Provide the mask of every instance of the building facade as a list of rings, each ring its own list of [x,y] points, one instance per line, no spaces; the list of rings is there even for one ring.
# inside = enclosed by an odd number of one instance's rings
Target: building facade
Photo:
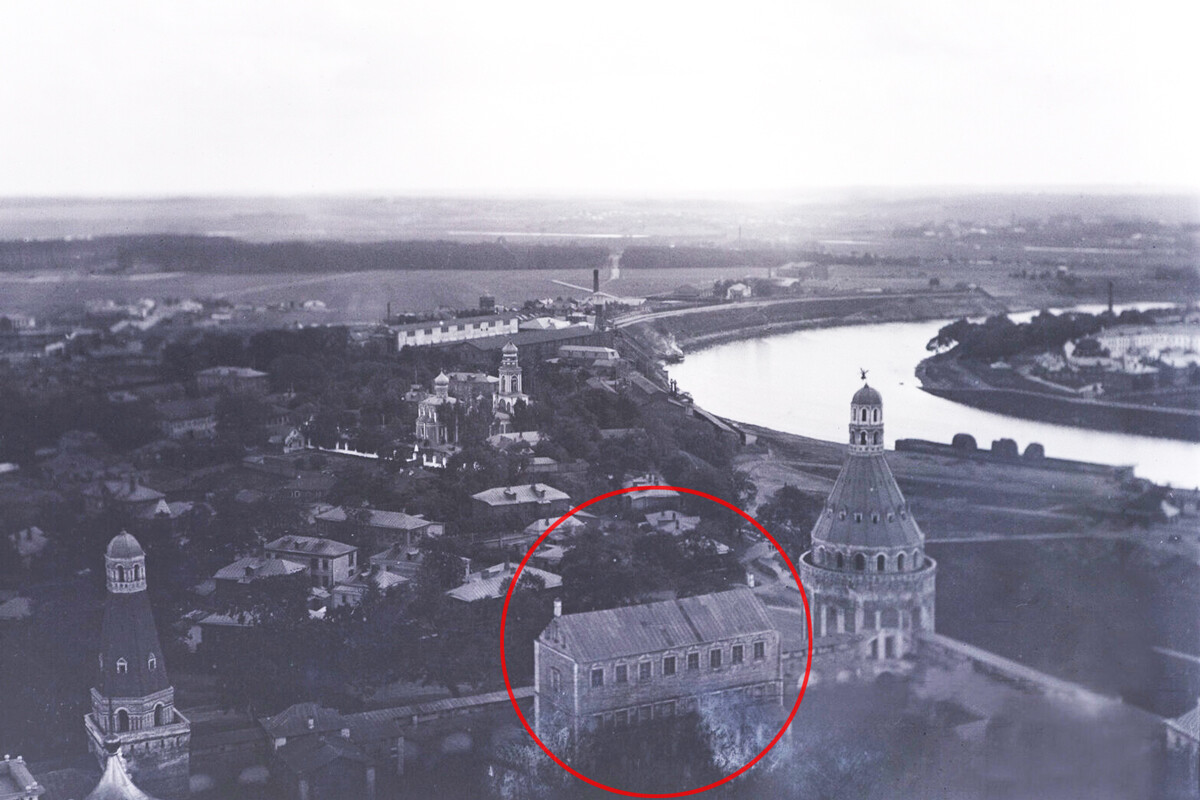
[[[357,547],[329,539],[295,535],[288,535],[275,540],[265,546],[264,550],[268,559],[281,559],[303,565],[307,570],[314,586],[330,589],[337,584],[349,581],[358,570]]]
[[[147,792],[167,800],[187,797],[189,790],[189,755],[191,724],[175,707],[173,687],[168,680],[164,658],[146,591],[147,581],[145,554],[135,537],[123,532],[110,541],[105,554],[107,585],[97,683],[91,690],[92,711],[84,718],[90,749],[103,769],[116,749],[124,756],[130,776]]]
[[[800,556],[799,573],[813,609],[814,647],[816,653],[840,653],[842,657],[814,659],[814,678],[823,679],[822,672],[866,674],[905,670],[910,662],[901,660],[914,649],[920,632],[933,632],[936,563],[924,553],[924,538],[887,463],[884,451],[882,398],[876,390],[865,385],[852,397],[848,456],[812,533],[812,549]]]
[[[395,333],[398,350],[406,346],[418,346],[438,344],[518,333],[518,318],[516,314],[501,314],[408,324],[392,327]]]
[[[783,677],[779,634],[763,603],[746,587],[718,593],[605,610],[556,616],[535,642],[535,717],[538,734],[545,740],[610,726],[617,727],[699,711],[726,700],[743,707],[753,704],[782,705]]]
[[[560,516],[570,510],[570,497],[565,493],[543,482],[502,487],[494,487],[472,495],[476,512],[483,522],[500,523],[510,521],[523,527],[535,519]]]

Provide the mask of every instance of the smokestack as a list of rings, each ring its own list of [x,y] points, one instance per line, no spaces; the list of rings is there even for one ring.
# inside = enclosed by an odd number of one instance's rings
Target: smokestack
[[[600,285],[599,280],[600,269],[596,268],[593,271],[593,293],[599,292]]]
[[[387,303],[387,307],[385,319],[385,322],[390,322],[391,318],[391,304],[389,300]]]
[[[562,614],[562,599],[556,598],[553,602],[553,615],[556,617],[560,617]]]
[[[1108,311],[1110,315],[1114,313],[1114,284],[1111,279],[1108,283]]]

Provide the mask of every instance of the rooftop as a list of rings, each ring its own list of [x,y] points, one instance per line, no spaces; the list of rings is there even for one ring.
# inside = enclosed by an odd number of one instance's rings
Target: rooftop
[[[364,509],[368,514],[367,524],[373,527],[407,531],[422,529],[430,525],[431,521],[425,519],[419,515],[411,515],[399,511],[375,509]],[[345,507],[337,506],[317,514],[313,519],[322,521],[339,523],[347,521],[347,513]]]
[[[288,535],[277,539],[267,544],[264,549],[272,551],[302,553],[308,555],[320,555],[334,557],[345,555],[359,548],[335,540],[318,537],[312,537],[296,535]]]
[[[253,378],[264,377],[268,377],[268,373],[263,372],[246,367],[220,366],[216,366],[211,368],[199,371],[196,375],[223,377]]]
[[[471,573],[465,583],[447,592],[449,596],[464,602],[472,602],[503,597],[507,591],[507,584],[517,569],[515,564],[505,563],[496,565],[475,573]],[[556,574],[528,566],[521,573],[520,582],[523,586],[531,578],[536,578],[542,581],[544,588],[556,588],[562,586],[562,578]]]
[[[217,571],[213,577],[218,580],[227,580],[245,583],[253,580],[286,576],[296,574],[305,570],[304,565],[286,559],[265,558],[261,556],[250,556],[239,559]]]
[[[729,591],[605,610],[563,615],[554,619],[539,638],[540,642],[562,650],[579,662],[589,662],[698,645],[745,635],[774,632],[775,626],[763,604],[748,588],[740,587]]]
[[[559,500],[569,501],[570,497],[565,493],[546,484],[540,483],[501,487],[496,487],[474,494],[473,498],[494,507],[499,507],[531,503],[547,503]]]

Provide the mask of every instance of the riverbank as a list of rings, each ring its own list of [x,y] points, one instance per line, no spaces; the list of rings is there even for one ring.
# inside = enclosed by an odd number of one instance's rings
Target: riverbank
[[[1091,429],[1196,442],[1200,442],[1200,411],[1181,408],[1169,408],[1097,399],[1068,397],[1027,381],[1019,387],[1001,387],[989,385],[973,371],[965,368],[952,351],[927,358],[917,366],[916,375],[923,390],[933,395],[958,403],[1008,416]]]
[[[664,358],[671,354],[666,343],[673,340],[686,354],[733,341],[755,339],[801,330],[891,322],[909,322],[983,316],[1006,312],[1007,308],[983,290],[953,290],[898,293],[859,293],[836,296],[807,296],[791,298],[777,298],[674,309],[628,315],[615,323]]]

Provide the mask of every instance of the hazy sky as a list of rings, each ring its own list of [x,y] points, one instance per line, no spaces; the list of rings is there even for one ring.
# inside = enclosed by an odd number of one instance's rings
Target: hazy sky
[[[779,191],[818,186],[1123,184],[1200,188],[1197,26],[1191,3],[932,0],[791,2],[513,2],[170,2],[6,0],[0,6],[0,195],[217,193],[464,192],[699,193]]]

